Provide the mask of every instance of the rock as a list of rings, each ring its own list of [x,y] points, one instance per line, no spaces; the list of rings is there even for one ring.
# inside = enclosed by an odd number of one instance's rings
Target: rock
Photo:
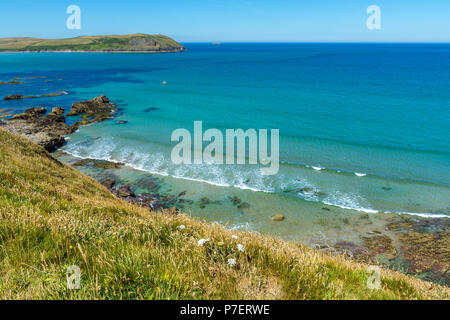
[[[112,190],[112,189],[114,186],[116,182],[115,181],[110,179],[107,179],[101,182],[101,184],[107,188],[107,189]]]
[[[62,91],[60,92],[59,92],[34,96],[14,95],[9,95],[3,98],[3,100],[13,100],[28,99],[37,98],[50,97],[54,97],[64,95],[68,93],[64,91]]]
[[[118,169],[124,165],[123,163],[117,163],[108,161],[100,160],[99,160],[94,163],[94,167],[104,169]]]
[[[92,159],[82,159],[80,160],[75,163],[71,165],[75,167],[83,166],[87,166],[91,164],[91,163],[95,161]]]
[[[298,190],[301,192],[312,192],[313,190],[313,189],[309,187],[305,187]]]
[[[22,95],[9,95],[5,97],[4,96],[3,100],[18,100],[23,99],[26,97]]]
[[[132,190],[130,185],[124,185],[117,189],[119,197],[125,197],[123,198],[130,197],[135,197],[135,195],[133,191]]]
[[[85,113],[89,115],[93,115],[106,112],[111,112],[114,106],[105,95],[102,95],[97,97],[90,100],[77,102],[73,103],[70,112],[66,115],[71,116],[81,115],[79,114]]]
[[[246,209],[250,208],[250,204],[246,202],[244,202],[238,205],[238,209]]]
[[[115,122],[117,123],[115,124],[126,124],[129,122],[124,120],[120,120]]]
[[[393,189],[390,187],[383,187],[381,188],[385,191],[389,191]]]
[[[231,197],[230,195],[229,197],[227,198],[231,201],[232,205],[237,206],[241,204],[241,199],[240,199],[236,196]]]
[[[144,112],[149,112],[154,111],[159,109],[156,107],[151,107],[146,109],[145,108]]]
[[[56,108],[52,108],[51,114],[50,112],[49,115],[63,115],[65,111],[65,109],[61,107],[54,107]]]
[[[65,140],[64,136],[68,135],[76,131],[80,125],[88,124],[97,121],[102,121],[111,117],[114,107],[107,97],[103,95],[88,101],[77,102],[73,104],[71,112],[73,116],[80,113],[85,113],[92,116],[92,119],[84,118],[82,122],[78,122],[71,126],[67,125],[64,115],[64,108],[58,107],[52,109],[52,112],[45,116],[46,108],[31,108],[20,114],[14,115],[12,119],[8,119],[2,122],[2,127],[12,132],[20,135],[42,146],[48,151],[53,151],[64,144]],[[9,100],[42,97],[51,97],[66,94],[66,92],[60,92],[46,95],[36,96],[13,95],[5,97],[4,100]],[[113,167],[117,167],[116,163]]]
[[[273,216],[270,218],[274,221],[278,221],[277,222],[285,220],[285,219],[284,215],[278,214]]]
[[[22,114],[15,115],[12,119],[5,120],[6,124],[2,127],[14,133],[21,135],[35,143],[36,143],[42,146],[48,151],[52,151],[61,146],[65,143],[64,136],[68,135],[74,132],[77,127],[66,125],[64,115],[48,115],[44,117],[45,112],[45,108],[32,108],[27,110]]]
[[[24,113],[20,114],[17,114],[13,116],[13,119],[21,119],[26,120],[38,118],[44,114],[46,113],[46,109],[41,107],[42,108],[33,108],[27,109]]]
[[[322,207],[322,210],[328,211],[332,211],[330,209],[326,207]]]

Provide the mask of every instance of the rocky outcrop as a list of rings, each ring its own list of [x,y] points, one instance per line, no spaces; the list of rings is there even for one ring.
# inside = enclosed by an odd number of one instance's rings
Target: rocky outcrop
[[[66,124],[66,120],[64,114],[65,109],[60,107],[54,107],[49,114],[45,116],[46,108],[32,108],[28,109],[23,113],[15,115],[10,119],[0,121],[0,127],[8,130],[14,133],[21,135],[42,146],[48,151],[53,151],[57,148],[63,145],[65,141],[64,137],[72,133],[77,130],[79,126],[98,121],[102,121],[110,118],[114,108],[114,104],[112,104],[106,96],[102,95],[91,100],[73,103],[71,111],[68,115],[77,115],[83,113],[92,118],[83,118],[81,122],[78,122],[71,126]]]
[[[0,126],[14,133],[19,134],[44,147],[48,151],[52,151],[63,145],[65,141],[64,136],[71,134],[79,127],[77,126],[70,126],[65,123],[65,117],[62,115],[55,115],[51,114],[44,116],[45,112],[45,108],[32,108],[25,111],[24,113],[16,115],[11,119],[5,120],[0,124]]]
[[[98,122],[106,120],[110,118],[116,109],[116,105],[110,102],[110,101],[104,94],[93,99],[85,101],[75,102],[72,106],[70,111],[66,116],[72,116],[83,115],[81,122],[78,123],[81,125],[86,125],[94,122]]]
[[[12,100],[31,99],[35,98],[54,97],[59,96],[67,94],[67,92],[63,91],[54,93],[40,95],[34,96],[26,96],[18,94],[14,95],[9,95],[3,98],[3,100],[7,101],[8,100]]]
[[[74,116],[79,115],[84,113],[88,115],[94,115],[100,113],[111,111],[111,110],[115,105],[111,103],[105,95],[101,95],[91,100],[77,102],[73,103],[70,112],[66,115],[70,116]]]

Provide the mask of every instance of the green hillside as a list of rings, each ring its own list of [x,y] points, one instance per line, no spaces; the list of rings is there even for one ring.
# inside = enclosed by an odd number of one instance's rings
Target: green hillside
[[[183,51],[184,47],[174,40],[166,36],[160,35],[132,34],[133,35],[107,36],[84,36],[67,39],[50,39],[28,38],[6,38],[0,39],[0,51],[26,51],[82,51],[128,51],[151,52],[174,52]]]
[[[325,255],[305,246],[247,232],[231,231],[219,225],[212,225],[173,211],[155,213],[115,197],[104,187],[89,177],[56,160],[41,147],[0,128],[0,299],[449,299],[449,289],[389,270],[381,269],[381,285],[379,289],[371,289],[366,285],[369,275],[367,265],[357,263],[342,256]],[[81,290],[67,290],[66,270],[76,264],[81,270]],[[199,239],[210,239],[202,246],[198,245]]]

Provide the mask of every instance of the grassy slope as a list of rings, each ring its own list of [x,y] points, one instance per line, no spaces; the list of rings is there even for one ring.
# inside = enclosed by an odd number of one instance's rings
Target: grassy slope
[[[45,50],[127,50],[133,50],[134,48],[127,45],[128,41],[133,38],[147,38],[153,40],[157,43],[156,46],[146,47],[146,50],[168,50],[174,48],[180,48],[181,46],[178,42],[166,36],[160,35],[132,34],[130,35],[90,36],[83,36],[75,38],[63,39],[51,39],[29,38],[8,38],[0,39],[0,51],[14,51],[18,50],[22,51]]]
[[[382,290],[369,290],[366,285],[368,275],[365,266],[337,256],[327,256],[301,245],[261,236],[257,234],[231,232],[218,225],[212,226],[184,215],[156,214],[116,198],[94,180],[55,160],[40,147],[0,129],[0,298],[13,299],[195,299],[215,298],[228,299],[254,298],[259,299],[406,299],[448,298],[450,290],[387,270],[382,270]],[[67,291],[65,275],[67,267],[74,264],[80,266],[82,273],[82,286],[80,291]],[[197,247],[197,241],[202,238],[211,238],[205,247]],[[227,265],[228,258],[236,258],[237,263],[234,268]],[[239,252],[236,248],[237,242],[245,245],[245,252]],[[239,234],[239,240],[232,239],[232,234]]]

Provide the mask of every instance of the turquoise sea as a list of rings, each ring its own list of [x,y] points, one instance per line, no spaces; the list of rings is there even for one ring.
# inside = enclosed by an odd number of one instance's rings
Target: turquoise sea
[[[42,94],[66,90],[66,95],[52,98],[0,101],[0,106],[16,114],[34,106],[65,106],[67,112],[71,103],[104,94],[119,106],[115,119],[83,127],[68,138],[67,143],[61,150],[75,157],[111,160],[125,163],[129,166],[114,173],[124,183],[132,183],[150,177],[157,180],[163,191],[175,195],[185,191],[188,201],[182,206],[185,213],[228,224],[232,228],[245,228],[311,243],[323,236],[334,240],[360,233],[365,227],[347,222],[364,214],[382,217],[405,213],[411,215],[431,217],[450,217],[450,44],[337,44],[225,43],[221,45],[186,43],[187,52],[172,54],[36,53],[0,54],[0,81],[7,81],[17,77],[47,77],[24,80],[25,84],[0,86],[0,95],[15,94]],[[202,120],[204,129],[280,129],[280,170],[276,176],[262,176],[258,167],[253,165],[174,165],[169,157],[175,143],[171,141],[171,133],[178,128],[192,129],[195,120]],[[282,213],[287,219],[281,223],[271,222],[270,216]],[[117,124],[116,120],[126,120],[126,124]]]

